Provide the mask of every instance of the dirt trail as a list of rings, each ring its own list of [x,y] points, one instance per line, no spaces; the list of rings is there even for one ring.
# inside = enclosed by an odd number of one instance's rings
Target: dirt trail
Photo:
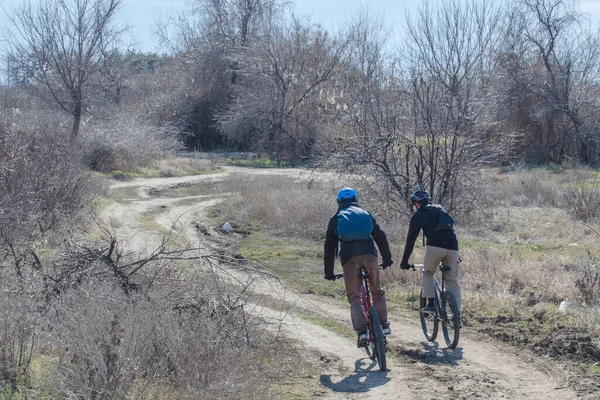
[[[293,292],[275,278],[265,278],[261,284],[269,286],[267,291],[285,299],[286,312],[257,303],[251,312],[270,322],[270,329],[295,341],[305,350],[306,356],[322,361],[323,371],[319,378],[321,386],[318,391],[308,395],[334,399],[474,399],[555,399],[565,400],[585,397],[565,386],[567,374],[551,362],[544,364],[528,353],[463,329],[459,348],[450,351],[440,342],[439,346],[425,341],[416,315],[402,315],[391,311],[393,334],[389,337],[388,372],[382,374],[366,356],[363,350],[356,348],[355,341],[296,316],[295,311],[324,316],[350,326],[348,306],[331,299]],[[103,213],[104,222],[112,228],[123,245],[133,251],[155,250],[161,240],[161,232],[172,231],[189,246],[205,249],[208,255],[214,243],[206,239],[210,232],[199,233],[198,228],[207,207],[220,200],[215,195],[176,197],[161,195],[163,189],[189,183],[225,181],[230,173],[257,174],[283,174],[303,179],[310,175],[300,170],[247,169],[227,167],[223,173],[179,178],[139,179],[112,184],[111,189],[135,188],[134,197],[113,202]],[[232,272],[242,277],[248,272],[237,270]]]

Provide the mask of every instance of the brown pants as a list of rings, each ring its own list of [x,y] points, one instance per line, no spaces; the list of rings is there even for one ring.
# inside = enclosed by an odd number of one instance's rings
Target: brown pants
[[[351,318],[354,330],[358,333],[367,332],[368,323],[362,307],[360,290],[361,292],[362,279],[360,275],[363,268],[370,275],[369,280],[369,286],[372,296],[372,300],[379,316],[382,324],[387,323],[387,307],[384,289],[381,287],[380,278],[380,273],[377,256],[373,255],[359,255],[350,258],[343,265],[345,285],[347,296],[351,311]]]
[[[451,266],[451,270],[444,273],[445,275],[446,288],[453,293],[456,299],[459,310],[461,305],[461,290],[458,282],[460,273],[460,267],[458,263],[459,257],[459,252],[455,250],[450,250],[438,247],[431,246],[427,246],[424,258],[424,268],[422,276],[423,292],[425,298],[433,298],[435,290],[434,287],[434,275],[438,270],[438,266],[441,261],[443,265]]]

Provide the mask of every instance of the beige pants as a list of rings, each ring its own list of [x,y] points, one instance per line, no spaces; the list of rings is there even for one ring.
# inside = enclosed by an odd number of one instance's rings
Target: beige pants
[[[359,255],[350,258],[343,265],[345,285],[347,296],[351,311],[351,318],[354,330],[359,333],[367,331],[368,323],[362,307],[361,298],[361,287],[362,283],[361,272],[362,269],[366,270],[369,275],[369,288],[371,292],[373,304],[376,309],[382,324],[387,322],[387,306],[384,289],[381,287],[380,278],[380,273],[377,256],[373,255]]]
[[[458,263],[459,257],[459,252],[455,250],[450,250],[438,247],[431,246],[427,246],[424,258],[424,269],[422,275],[423,293],[425,298],[433,298],[435,293],[434,284],[434,275],[438,270],[438,266],[441,261],[443,265],[451,266],[451,270],[444,273],[445,275],[446,289],[454,294],[459,310],[461,305],[461,291],[459,283],[460,267]]]

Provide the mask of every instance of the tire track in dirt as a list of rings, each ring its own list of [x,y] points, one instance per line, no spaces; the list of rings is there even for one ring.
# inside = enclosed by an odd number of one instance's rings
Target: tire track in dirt
[[[299,317],[294,310],[325,318],[350,326],[348,305],[327,298],[293,292],[275,277],[269,279],[264,277],[254,289],[264,293],[273,293],[277,300],[284,299],[285,307],[254,306],[252,313],[266,321],[269,329],[290,339],[306,353],[307,357],[318,357],[322,370],[319,379],[322,388],[312,396],[336,399],[382,398],[389,399],[536,399],[565,400],[579,398],[571,389],[564,387],[560,381],[563,374],[557,366],[549,364],[543,368],[535,356],[490,339],[469,334],[468,329],[462,329],[459,349],[447,350],[440,341],[440,347],[424,340],[416,311],[409,317],[405,315],[391,315],[393,334],[389,338],[388,373],[377,371],[362,349],[357,349],[354,341]],[[205,213],[207,207],[220,200],[213,196],[166,197],[149,194],[151,189],[170,187],[184,183],[214,182],[227,179],[228,173],[265,174],[283,174],[301,179],[310,175],[301,170],[245,169],[228,167],[225,173],[176,178],[137,179],[112,185],[111,190],[126,187],[136,188],[136,198],[113,203],[103,211],[104,220],[131,251],[142,251],[155,248],[163,240],[158,231],[149,231],[140,221],[144,218],[150,218],[159,226],[177,236],[187,244],[211,253],[214,243],[198,232],[195,226]],[[224,267],[225,271],[241,279],[248,278],[248,271]],[[219,236],[214,232],[207,232],[207,236]]]

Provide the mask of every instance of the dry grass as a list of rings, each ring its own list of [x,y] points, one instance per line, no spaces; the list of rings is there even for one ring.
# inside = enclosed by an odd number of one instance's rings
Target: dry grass
[[[246,399],[278,398],[267,393],[265,388],[287,379],[292,372],[305,369],[294,349],[274,339],[269,325],[244,304],[260,304],[261,298],[252,298],[261,280],[257,275],[245,280],[230,275],[218,265],[185,252],[164,257],[159,252],[139,269],[128,270],[128,263],[135,260],[135,255],[110,256],[105,250],[83,249],[78,245],[65,252],[51,253],[59,259],[43,257],[34,268],[23,268],[21,276],[17,277],[5,268],[0,287],[0,338],[2,344],[0,374],[0,386],[7,398],[18,398],[25,394],[32,398],[112,398],[179,399],[183,398]]]
[[[530,313],[539,313],[540,307],[558,313],[559,302],[566,301],[570,304],[568,315],[570,323],[595,335],[598,327],[596,310],[600,310],[599,247],[600,228],[597,217],[580,218],[575,210],[576,203],[573,190],[595,193],[598,189],[597,171],[586,169],[520,169],[510,171],[492,170],[482,171],[483,189],[478,205],[462,215],[457,216],[462,262],[462,282],[464,304],[469,313],[497,315],[509,313],[527,318]],[[267,236],[244,239],[253,250],[259,247],[257,240],[269,241],[269,253],[247,252],[249,256],[262,257],[261,262],[282,253],[286,237],[302,237],[312,240],[315,246],[321,246],[327,222],[335,210],[334,195],[338,185],[333,181],[308,182],[272,175],[249,179],[239,177],[231,181],[231,192],[235,193],[222,211],[227,218],[236,218],[236,222],[252,232],[267,232],[278,237],[278,242],[273,241]],[[388,235],[396,263],[403,249],[407,225],[408,215],[394,215],[377,206],[377,198],[369,198],[364,204],[368,210],[376,210],[378,220]],[[387,284],[399,291],[412,291],[413,279],[407,279],[401,274],[394,274]],[[413,259],[414,263],[421,260],[422,250],[419,238]],[[311,271],[320,279],[320,267],[313,266]],[[313,262],[321,266],[320,253]]]
[[[170,159],[163,159],[158,162],[159,175],[162,177],[171,177],[192,175],[201,174],[214,173],[219,171],[219,167],[214,161],[205,159],[193,158],[174,158]]]
[[[254,292],[248,283],[214,274],[215,270],[199,261],[156,260],[127,280],[133,292],[123,292],[123,283],[108,265],[81,258],[81,254],[31,265],[18,280],[5,261],[0,302],[0,341],[10,345],[3,348],[4,369],[0,370],[4,390],[54,398],[97,397],[164,399],[187,398],[279,398],[278,384],[293,376],[296,381],[308,367],[299,362],[293,348],[274,341],[261,319],[245,311],[241,303],[266,302],[265,297],[245,298]],[[580,221],[572,211],[566,196],[576,177],[587,176],[577,184],[595,191],[594,171],[517,170],[510,172],[488,171],[484,173],[486,190],[478,206],[457,219],[462,257],[463,303],[468,327],[527,343],[560,343],[555,335],[567,326],[598,339],[600,316],[599,228],[597,219]],[[337,208],[333,199],[340,183],[304,174],[300,177],[291,174],[238,175],[223,184],[232,195],[215,212],[215,219],[225,219],[234,225],[240,241],[237,248],[245,256],[273,268],[277,274],[317,294],[322,280],[322,245],[327,221]],[[390,240],[395,262],[402,250],[408,216],[387,214],[374,197],[363,196],[365,208],[375,211]],[[419,291],[420,276],[394,268],[386,275],[390,303],[401,307]],[[45,286],[70,268],[81,268],[78,272],[55,288]],[[424,249],[419,240],[412,261],[421,261]],[[558,313],[558,303],[568,301],[567,314]],[[18,356],[23,353],[31,354],[30,359]]]
[[[297,176],[290,174],[270,174],[251,176],[244,174],[233,174],[227,184],[228,192],[233,193],[227,202],[222,206],[223,212],[240,225],[259,226],[268,229],[271,234],[298,237],[323,240],[329,219],[337,210],[335,199],[338,190],[343,186],[351,186],[358,191],[361,205],[375,216],[378,222],[391,238],[401,231],[399,220],[407,220],[406,216],[386,215],[386,210],[377,195],[362,189],[357,181],[351,178],[325,174],[306,172]]]
[[[493,314],[508,312],[526,318],[542,304],[548,304],[556,313],[558,304],[565,300],[569,304],[567,315],[571,323],[594,335],[598,334],[597,314],[600,307],[600,287],[597,279],[600,253],[598,246],[598,218],[589,212],[578,212],[579,198],[573,193],[593,193],[598,188],[596,171],[585,169],[572,169],[561,171],[545,169],[520,169],[510,172],[488,171],[486,175],[487,190],[479,208],[471,212],[467,219],[468,224],[458,227],[461,245],[463,298],[466,308],[476,308],[481,312]]]
[[[304,179],[296,179],[284,176],[272,175],[247,176],[234,174],[229,182],[229,191],[234,193],[229,200],[227,213],[233,216],[235,224],[250,225],[259,224],[275,234],[280,234],[290,237],[299,237],[318,238],[324,235],[327,221],[336,210],[334,189],[331,184],[316,182],[308,177]]]

